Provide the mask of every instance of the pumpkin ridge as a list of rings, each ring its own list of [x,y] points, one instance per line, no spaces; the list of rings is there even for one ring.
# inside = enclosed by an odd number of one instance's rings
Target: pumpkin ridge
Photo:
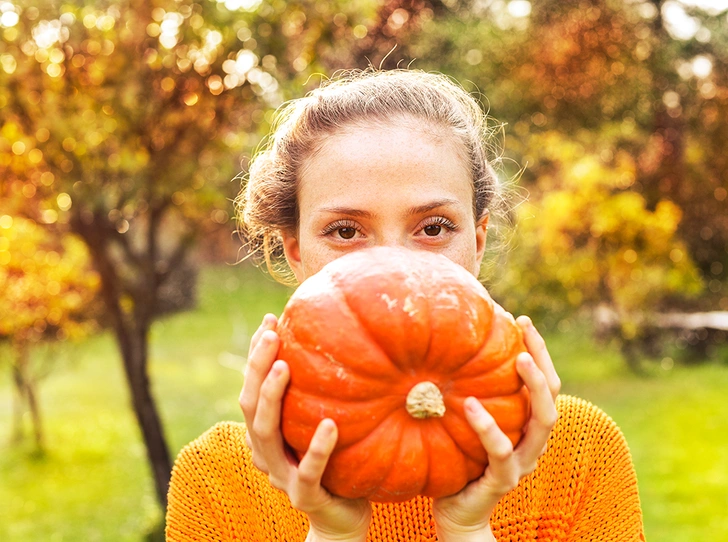
[[[423,484],[418,493],[422,493],[430,484],[430,480],[431,476],[430,471],[431,457],[432,451],[429,445],[428,439],[425,433],[425,424],[420,423],[418,429],[420,440],[422,444],[424,452],[423,455],[423,461],[425,465],[424,471],[426,474]]]
[[[452,441],[463,457],[467,458],[474,462],[478,463],[482,463],[482,458],[477,458],[467,452],[467,447],[461,446],[457,439],[453,435],[448,427],[448,424],[444,424],[442,420],[437,420],[440,424],[444,431]],[[487,458],[487,451],[486,456]]]
[[[480,301],[484,302],[490,315],[490,320],[477,330],[483,329],[485,333],[475,352],[468,358],[457,356],[458,363],[455,367],[449,362],[445,364],[448,368],[444,373],[441,362],[442,357],[431,359],[431,354],[433,342],[438,339],[438,335],[435,331],[439,319],[432,316],[429,320],[430,334],[428,340],[428,344],[422,367],[428,369],[436,369],[438,373],[447,375],[449,379],[459,371],[481,352],[482,348],[488,341],[493,331],[493,323],[495,319],[495,309],[497,305],[487,292],[478,292],[473,290],[473,284],[468,283],[458,288],[457,279],[465,277],[472,279],[482,290],[484,286],[465,270],[458,268],[456,275],[447,275],[433,280],[444,289],[447,285],[450,296],[461,298],[465,301],[467,307],[459,306],[457,313],[473,314],[470,309],[478,310],[474,307]],[[435,316],[442,309],[451,309],[448,305],[439,305],[436,297],[425,295],[429,314]],[[419,283],[433,281],[428,277],[424,277]],[[450,282],[456,282],[454,287]]]
[[[397,463],[396,459],[400,450],[402,438],[401,437],[404,430],[404,424],[397,423],[391,419],[399,414],[399,408],[395,408],[392,412],[378,422],[377,428],[381,428],[389,424],[393,423],[399,427],[395,440],[399,442],[392,454],[391,460],[384,462],[389,464],[383,470],[378,464],[376,470],[378,480],[377,483],[380,491],[382,485],[394,468]],[[332,455],[332,459],[336,456],[342,455],[346,452],[359,446],[369,438],[375,441],[379,438],[375,437],[376,429],[362,439],[339,449],[335,449]],[[371,492],[359,496],[370,499],[375,492]],[[360,464],[354,468],[360,468],[364,465]],[[381,459],[377,455],[376,459]]]
[[[409,428],[414,427],[421,438],[422,428],[423,424],[419,423],[413,424],[414,419],[405,411],[398,409],[392,413],[390,417],[399,416],[404,420],[398,424],[399,431],[396,438],[397,445],[390,465],[385,474],[380,480],[380,486],[375,493],[367,496],[370,500],[378,501],[383,500],[386,502],[401,500],[401,493],[405,493],[408,499],[413,497],[424,489],[426,483],[421,486],[413,495],[406,492],[398,492],[387,489],[387,481],[390,480],[390,474],[394,471],[394,467],[398,466],[402,467],[402,462],[398,461],[403,451],[404,447],[409,445],[409,440],[403,437]],[[422,448],[425,449],[425,444],[421,439]],[[425,475],[425,483],[429,477]],[[424,457],[428,456],[425,452]]]
[[[454,371],[452,373],[452,380],[459,379],[458,374],[462,371],[472,362],[479,356],[484,349],[488,347],[489,340],[490,340],[494,332],[496,326],[492,324],[485,337],[479,349],[464,363]],[[496,365],[485,371],[481,374],[486,374],[491,372],[497,369],[500,365]],[[493,321],[497,320],[497,314],[493,314]]]
[[[375,338],[369,329],[365,325],[357,313],[351,308],[346,299],[346,295],[341,287],[334,277],[330,277],[329,283],[331,284],[337,300],[337,304],[341,307],[342,312],[346,312],[356,323],[368,338],[375,350],[380,354],[382,358],[390,362],[389,364],[397,369],[401,373],[400,368],[394,364],[390,358]],[[371,380],[376,380],[376,378],[369,374],[362,373],[357,367],[333,358],[334,361],[348,372]],[[293,339],[302,347],[310,351],[314,351],[320,354],[317,350],[317,344],[312,341],[304,341],[299,339],[296,332],[296,328],[290,328]],[[331,362],[332,358],[328,358]]]
[[[308,397],[319,399],[326,399],[327,402],[336,401],[343,403],[361,404],[365,402],[372,402],[391,400],[395,399],[402,402],[404,404],[401,393],[395,393],[381,394],[373,397],[370,400],[358,398],[345,399],[338,396],[334,397],[330,395],[326,395],[324,390],[321,394],[315,393],[311,393],[303,390],[299,387],[297,392]]]
[[[323,374],[336,371],[331,368],[335,366],[337,370],[343,370],[349,379],[353,380],[359,384],[362,388],[370,391],[371,396],[376,398],[385,397],[376,390],[383,388],[382,379],[362,372],[350,369],[350,366],[323,352],[318,351],[314,348],[309,348],[310,344],[303,342],[299,342],[298,345],[305,354],[307,362],[315,363],[317,370],[317,376]],[[336,399],[349,402],[362,401],[361,397],[357,398],[353,397],[346,399],[337,396]],[[305,390],[313,389],[309,386],[299,384],[297,388]],[[291,370],[293,371],[297,368],[293,366]],[[306,378],[304,382],[311,382]],[[323,397],[329,399],[330,395]],[[318,394],[310,394],[318,397]],[[385,382],[384,387],[388,387]]]
[[[507,313],[496,309],[493,316],[493,322],[483,342],[480,347],[467,362],[463,364],[455,371],[453,371],[451,380],[458,380],[462,378],[471,378],[468,376],[461,377],[458,373],[464,372],[473,361],[479,358],[483,350],[489,347],[489,343],[493,334],[495,333],[497,326],[497,322],[501,321]],[[511,340],[507,342],[508,349],[502,353],[499,364],[494,365],[483,371],[479,371],[479,376],[484,376],[498,370],[504,363],[508,363],[511,359],[516,357],[521,349],[519,349],[519,341]]]
[[[459,453],[465,472],[461,473],[467,478],[467,469],[465,468],[466,456],[459,447],[457,443],[447,431],[441,420],[432,420],[431,425],[437,426],[442,437],[437,440],[442,441],[448,439],[449,443],[450,452]],[[428,495],[432,495],[431,483],[432,485],[432,469],[430,466],[438,455],[438,451],[433,445],[434,439],[430,437],[423,440],[424,444],[427,449],[428,465],[427,473],[430,473],[427,478],[427,482],[423,490],[423,494]],[[454,463],[454,459],[449,459],[447,464],[451,467]],[[457,472],[453,473],[451,469],[451,476],[459,476]],[[425,426],[422,426],[421,429],[424,437]]]
[[[423,358],[423,362],[429,359],[429,356],[433,341],[434,331],[434,319],[430,317],[428,320],[429,326],[428,343]],[[429,314],[432,314],[432,309],[431,300],[425,294],[425,301],[426,301]],[[426,367],[427,369],[431,369],[431,367]]]
[[[351,405],[363,405],[363,407],[354,411],[353,415],[363,411],[369,414],[370,421],[366,424],[360,421],[356,427],[357,431],[352,434],[348,430],[339,428],[339,438],[335,448],[337,452],[356,445],[364,440],[374,430],[402,408],[402,399],[397,395],[388,395],[375,398],[367,401],[357,400],[348,401],[330,397],[323,397],[317,394],[307,393],[298,388],[289,395],[288,403],[283,406],[285,412],[292,399],[297,408],[307,407],[312,413],[320,413],[319,417],[315,415],[299,418],[298,428],[307,428],[307,432],[312,436],[320,420],[326,417],[333,419],[337,425],[350,426],[352,422],[344,416],[337,415],[336,410],[352,413]],[[294,443],[290,432],[286,430],[291,446],[304,453],[306,446],[297,441]],[[321,405],[324,401],[328,407],[323,412],[310,405]],[[285,427],[285,420],[281,426]],[[364,436],[358,436],[363,432]]]
[[[347,300],[345,291],[337,285],[337,293],[342,299],[347,312],[352,315],[355,320],[364,331],[371,342],[375,345],[377,349],[391,364],[397,371],[401,375],[406,374],[404,370],[389,356],[376,338],[374,334],[364,322],[356,311],[352,309]]]

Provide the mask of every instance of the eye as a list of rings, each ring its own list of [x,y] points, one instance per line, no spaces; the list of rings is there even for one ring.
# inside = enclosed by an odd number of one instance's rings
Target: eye
[[[349,227],[343,227],[336,230],[341,238],[345,239],[349,239],[353,238],[356,233],[356,229]]]
[[[325,236],[332,236],[339,239],[348,240],[354,239],[361,230],[359,226],[355,222],[348,220],[339,220],[327,225],[321,233]]]
[[[429,236],[435,236],[439,235],[442,229],[442,226],[438,224],[432,224],[425,226],[423,229],[424,233]]]
[[[425,236],[432,237],[439,237],[453,231],[457,230],[458,226],[447,218],[440,216],[426,218],[423,223],[420,230]]]

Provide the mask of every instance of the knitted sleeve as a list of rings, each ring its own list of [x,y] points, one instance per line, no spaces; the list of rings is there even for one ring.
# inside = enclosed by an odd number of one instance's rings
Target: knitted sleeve
[[[195,442],[187,446],[179,453],[174,466],[171,477],[166,518],[166,540],[171,541],[210,541],[220,542],[224,541],[223,534],[218,526],[209,496],[209,485],[204,476],[204,470],[200,467],[204,462]]]
[[[567,396],[559,396],[557,403],[559,419],[552,432],[546,453],[540,458],[536,471],[522,479],[517,487],[501,499],[491,517],[493,533],[499,542],[531,541],[558,542],[644,542],[641,511],[635,473],[624,437],[614,422],[598,408],[583,400]],[[270,541],[303,542],[309,529],[305,515],[293,509],[286,495],[270,486],[267,477],[253,466],[251,452],[245,443],[245,427],[240,423],[224,422],[218,424],[183,449],[175,462],[168,497],[166,536],[167,542],[207,541],[222,542],[245,541]],[[436,541],[431,498],[417,497],[404,503],[374,503],[372,520],[368,540],[374,542]]]
[[[203,541],[207,542],[270,541],[303,542],[308,531],[308,522],[304,515],[291,507],[286,495],[269,484],[266,476],[253,466],[250,449],[245,445],[245,429],[242,424],[231,422],[220,422],[184,448],[177,457],[171,476],[166,517],[166,542]]]
[[[561,427],[572,425],[571,430],[561,435],[561,454],[564,461],[573,462],[573,481],[574,497],[573,522],[568,541],[644,541],[642,518],[636,475],[626,441],[621,431],[613,420],[601,410],[585,401],[570,397],[568,406],[561,407]]]

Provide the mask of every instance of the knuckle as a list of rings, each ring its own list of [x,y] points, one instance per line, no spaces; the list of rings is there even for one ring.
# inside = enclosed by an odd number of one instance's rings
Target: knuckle
[[[499,446],[488,452],[489,458],[501,461],[505,461],[509,459],[513,453],[513,449],[505,446]]]
[[[268,474],[268,469],[267,464],[264,459],[260,458],[260,454],[255,454],[254,452],[252,459],[253,465],[259,470],[266,474]]]
[[[269,481],[272,487],[284,491],[286,486],[285,480],[281,478],[278,476],[271,474],[269,474]]]
[[[311,485],[316,484],[319,480],[319,476],[312,472],[308,471],[303,471],[299,470],[298,475],[298,480],[300,484],[305,485]]]
[[[520,479],[516,473],[512,472],[504,476],[501,481],[501,489],[503,493],[509,492],[517,486]]]
[[[545,389],[549,388],[547,379],[543,371],[534,364],[532,369],[533,373],[533,377],[535,381],[535,384]]]
[[[256,410],[256,406],[255,402],[246,397],[240,397],[239,402],[240,406],[246,419],[252,418]]]
[[[537,424],[551,431],[555,426],[557,421],[557,417],[549,415],[545,415],[540,416],[537,420]]]
[[[277,379],[269,377],[265,379],[260,389],[260,398],[265,401],[274,402],[278,400],[281,394],[281,387]]]
[[[321,448],[321,446],[314,442],[309,448],[306,452],[306,456],[310,457],[313,461],[320,461],[324,459],[326,454],[324,452]]]
[[[551,389],[554,394],[558,394],[561,388],[562,384],[561,379],[557,376],[555,376],[552,382]]]
[[[543,422],[546,427],[552,428],[555,426],[559,418],[558,413],[555,409],[552,409],[545,417]]]
[[[533,350],[537,351],[541,351],[546,349],[546,344],[544,339],[539,333],[534,330],[534,332],[530,334],[530,344]]]
[[[305,513],[308,508],[308,504],[306,500],[297,491],[292,494],[288,495],[291,506],[295,509]]]
[[[274,388],[270,380],[266,380],[261,387],[260,392],[260,397],[261,399],[270,401],[275,397],[275,393]]]
[[[480,414],[480,415],[475,416],[471,423],[472,423],[473,429],[486,438],[494,438],[500,430],[491,415]]]
[[[257,440],[265,442],[273,439],[276,432],[274,428],[272,428],[270,424],[258,421],[253,422],[252,432],[255,433]]]

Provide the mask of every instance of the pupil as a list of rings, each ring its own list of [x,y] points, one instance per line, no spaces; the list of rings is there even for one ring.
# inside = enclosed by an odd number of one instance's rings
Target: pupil
[[[341,238],[346,239],[350,239],[354,237],[355,233],[355,229],[350,227],[339,228],[339,233]]]
[[[429,225],[424,228],[425,234],[429,236],[437,236],[441,231],[442,227],[441,225],[433,224],[434,225]]]

